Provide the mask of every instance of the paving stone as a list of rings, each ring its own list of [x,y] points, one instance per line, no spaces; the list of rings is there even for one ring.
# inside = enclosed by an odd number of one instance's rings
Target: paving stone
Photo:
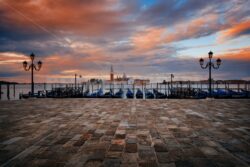
[[[125,152],[132,153],[136,153],[137,151],[137,144],[128,144],[130,143],[126,144],[125,148]]]
[[[192,165],[194,165],[196,167],[202,166],[203,167],[216,167],[217,166],[211,159],[203,158],[194,158],[196,159],[191,159],[192,163]]]
[[[210,147],[201,147],[200,150],[206,155],[210,156],[214,156],[218,155],[218,153],[214,148]]]
[[[102,165],[102,161],[94,161],[90,160],[92,161],[87,161],[84,165],[84,167],[101,167]]]
[[[162,167],[176,167],[175,163],[167,163],[163,164],[160,164],[157,166]]]
[[[89,155],[88,160],[89,161],[103,161],[105,157],[105,152],[103,151],[97,151]]]
[[[111,151],[123,151],[125,143],[126,142],[122,139],[116,139],[112,140],[110,148]]]
[[[158,152],[167,152],[168,151],[167,146],[167,145],[161,142],[158,142],[154,144],[155,151]]]
[[[126,141],[127,144],[136,144],[137,143],[137,139],[135,138],[127,138]]]
[[[143,147],[139,148],[138,152],[139,158],[140,160],[149,161],[155,161],[156,159],[154,150],[150,147]]]
[[[123,152],[117,151],[108,151],[105,156],[107,158],[117,159],[121,159],[123,154]]]
[[[2,144],[6,145],[15,143],[16,142],[24,138],[22,137],[16,137],[12,138],[1,143]]]
[[[81,139],[77,141],[72,145],[75,146],[82,146],[85,142],[85,141]]]
[[[194,167],[193,163],[190,161],[186,160],[184,161],[176,161],[175,163],[176,167]]]
[[[115,130],[107,130],[105,134],[109,136],[113,136],[115,134]]]
[[[105,159],[104,163],[103,164],[104,167],[120,167],[121,165],[121,160],[119,159]]]
[[[131,164],[136,163],[137,163],[138,157],[138,153],[124,153],[122,156],[122,163],[128,164],[133,163]]]
[[[125,139],[126,135],[126,131],[124,130],[117,130],[115,134],[115,138],[120,139]]]
[[[56,144],[65,144],[68,140],[69,142],[70,138],[63,138],[59,139],[59,140],[54,143]]]
[[[168,152],[156,152],[156,155],[159,163],[169,163],[182,160],[183,158],[184,160],[184,156],[185,156],[181,150],[177,149],[175,150],[171,150]]]
[[[150,137],[148,135],[147,137],[143,136],[144,137],[138,137],[137,140],[140,145],[151,146],[152,142]]]
[[[119,166],[122,167],[138,167],[138,164],[136,163],[123,163]]]
[[[139,162],[139,167],[158,167],[158,165],[156,161],[143,161]]]

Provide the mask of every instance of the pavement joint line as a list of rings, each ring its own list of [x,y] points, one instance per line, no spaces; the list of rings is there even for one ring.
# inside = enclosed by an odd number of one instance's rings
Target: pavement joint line
[[[20,158],[22,159],[24,158],[40,147],[41,146],[37,146],[39,143],[43,141],[49,137],[53,135],[54,132],[49,133],[47,136],[46,136],[41,139],[29,147],[27,148],[23,151],[18,154],[10,159],[6,162],[4,164],[0,165],[0,167],[5,167],[7,166],[13,161]]]

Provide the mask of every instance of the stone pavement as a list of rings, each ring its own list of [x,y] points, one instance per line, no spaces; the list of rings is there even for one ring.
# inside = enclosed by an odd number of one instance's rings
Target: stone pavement
[[[213,167],[250,166],[250,100],[144,100],[102,99],[28,99],[30,100],[8,101],[0,101],[0,166],[64,166],[69,167],[74,166],[79,167],[83,166],[90,167],[96,167],[100,166],[105,167],[136,167],[140,166],[145,167],[192,167],[190,166]]]

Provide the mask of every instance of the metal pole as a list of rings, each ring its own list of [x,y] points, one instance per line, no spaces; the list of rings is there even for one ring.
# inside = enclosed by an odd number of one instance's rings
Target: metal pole
[[[31,94],[34,95],[34,79],[33,75],[34,65],[33,60],[32,58],[31,71]]]
[[[212,90],[211,85],[212,81],[211,76],[211,58],[209,58],[209,97],[213,96],[212,95]]]

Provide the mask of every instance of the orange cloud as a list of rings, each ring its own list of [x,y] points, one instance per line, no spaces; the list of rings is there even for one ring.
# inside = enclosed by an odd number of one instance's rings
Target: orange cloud
[[[245,47],[247,48],[243,48],[232,50],[229,51],[231,52],[226,52],[225,54],[221,54],[217,56],[221,58],[237,61],[250,61],[250,47]]]
[[[221,32],[219,37],[218,38],[219,41],[221,42],[225,40],[236,36],[241,35],[245,33],[247,34],[248,33],[249,35],[250,31],[250,20],[249,20],[242,22],[238,24],[233,25],[232,27],[225,30]]]
[[[11,52],[3,52],[1,53],[0,51],[0,65],[5,65],[6,63],[6,65],[15,63],[22,62],[25,60],[26,56],[22,54],[19,54]]]
[[[47,0],[38,1],[28,0],[22,0],[18,1],[14,0],[2,0],[0,3],[0,11],[2,15],[1,17],[5,18],[7,25],[11,25],[23,28],[40,31],[40,30],[54,32],[54,30],[62,31],[75,32],[82,33],[86,35],[98,35],[109,32],[112,29],[120,28],[125,25],[120,18],[123,13],[115,9],[116,0],[105,0],[101,1],[97,0],[82,0],[84,1],[74,0],[69,1],[67,0],[59,0],[55,1]]]
[[[196,38],[207,35],[215,30],[220,28],[217,23],[218,16],[214,14],[211,14],[206,16],[206,20],[202,17],[196,18],[190,21],[190,20],[183,22],[177,24],[172,27],[166,28],[163,27],[159,28],[149,28],[140,32],[136,33],[132,38],[132,42],[134,43],[136,49],[141,50],[143,51],[152,49],[163,44],[180,41],[182,40]]]
[[[151,49],[155,47],[161,43],[162,42],[162,38],[164,34],[163,34],[165,30],[162,28],[149,28],[145,30],[136,34],[132,37],[132,41],[135,46],[135,48],[141,51],[143,51]]]
[[[190,21],[188,21],[180,23],[173,27],[173,32],[171,32],[169,31],[166,35],[164,42],[168,43],[188,39],[196,38],[207,35],[214,30],[219,28],[218,27],[217,22],[218,16],[214,14],[209,14],[211,15],[207,15],[205,20],[203,17],[196,18]]]

